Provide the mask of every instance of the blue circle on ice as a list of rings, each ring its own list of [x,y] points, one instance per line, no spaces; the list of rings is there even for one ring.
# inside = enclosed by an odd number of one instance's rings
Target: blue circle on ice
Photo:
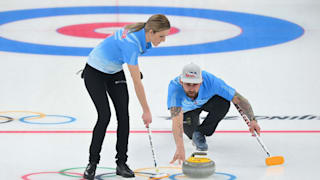
[[[244,50],[269,46],[280,44],[293,40],[303,35],[304,29],[298,25],[287,21],[276,18],[264,16],[245,13],[219,10],[188,8],[166,7],[140,6],[90,6],[88,7],[74,7],[48,8],[10,11],[0,12],[0,25],[12,22],[35,18],[39,18],[57,16],[90,14],[119,14],[123,13],[128,14],[155,14],[159,13],[172,16],[179,16],[208,19],[232,24],[241,28],[242,32],[237,36],[219,41],[208,42],[204,43],[186,45],[162,47],[153,48],[142,56],[154,56],[185,55],[215,53],[226,52]],[[52,55],[79,56],[87,56],[93,47],[77,47],[37,44],[8,39],[4,37],[0,37],[0,51],[37,54]]]
[[[234,180],[238,178],[234,175],[227,173],[216,172],[215,174],[220,175],[227,177],[229,178],[226,180]],[[182,173],[178,174],[176,174],[169,176],[169,179],[174,180],[176,180],[176,178],[174,177],[179,176],[185,175]]]
[[[32,116],[28,116],[20,118],[19,120],[22,122],[30,124],[37,124],[48,125],[65,124],[70,123],[76,121],[76,118],[68,116],[60,115],[47,115],[45,116],[51,117],[62,118],[69,119],[69,120],[61,122],[41,122],[29,121],[28,119],[32,118],[39,117],[39,115],[34,115]]]

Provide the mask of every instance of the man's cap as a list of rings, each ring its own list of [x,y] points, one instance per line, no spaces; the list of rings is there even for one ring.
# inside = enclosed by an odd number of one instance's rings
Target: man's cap
[[[202,77],[201,70],[199,66],[193,63],[189,63],[191,64],[188,64],[183,67],[182,74],[180,76],[180,80],[185,83],[192,83],[197,84],[202,82]]]

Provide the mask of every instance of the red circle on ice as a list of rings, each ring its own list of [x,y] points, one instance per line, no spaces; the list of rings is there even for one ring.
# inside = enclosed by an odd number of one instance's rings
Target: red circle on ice
[[[120,28],[124,26],[132,23],[123,22],[120,22],[116,23],[98,23],[80,24],[67,26],[57,29],[57,33],[58,32],[62,34],[76,37],[91,38],[104,38],[108,37],[112,35],[112,30],[108,30],[107,28]],[[174,27],[171,27],[169,34],[170,35],[178,33],[180,30]]]

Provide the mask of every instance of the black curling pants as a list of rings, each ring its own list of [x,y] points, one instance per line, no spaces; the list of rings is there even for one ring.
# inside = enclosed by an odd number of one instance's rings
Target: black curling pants
[[[215,95],[206,103],[200,108],[190,111],[187,112],[183,114],[184,116],[183,122],[184,132],[190,139],[192,139],[192,135],[194,131],[198,131],[202,133],[203,135],[207,136],[211,136],[215,131],[218,124],[225,116],[229,110],[230,106],[230,102],[219,96]],[[206,117],[202,123],[200,124],[199,116],[202,111],[204,111],[208,112],[207,116]]]
[[[123,71],[113,74],[107,74],[97,70],[93,68],[87,64],[83,72],[83,76],[86,88],[95,106],[98,115],[98,119],[94,128],[90,148],[90,154],[89,161],[92,162],[99,163],[100,159],[100,155],[101,149],[104,139],[106,132],[107,127],[109,123],[111,115],[110,108],[110,104],[107,95],[108,93],[114,105],[116,113],[117,120],[118,122],[117,133],[116,152],[117,150],[116,159],[116,163],[125,163],[127,160],[128,140],[129,136],[129,120],[128,107],[129,99],[128,92],[125,75]]]

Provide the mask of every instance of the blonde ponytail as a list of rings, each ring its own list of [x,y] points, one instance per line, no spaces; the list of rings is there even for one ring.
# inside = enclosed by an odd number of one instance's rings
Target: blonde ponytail
[[[146,23],[140,22],[138,22],[138,23],[126,25],[124,28],[128,30],[130,31],[128,32],[135,32],[139,31],[143,28],[144,28]]]
[[[128,32],[135,32],[140,31],[143,27],[147,33],[149,31],[152,30],[154,33],[170,29],[170,23],[166,16],[161,14],[156,14],[152,16],[151,16],[146,23],[140,22],[134,24],[126,25],[124,28],[128,30],[130,31]]]

